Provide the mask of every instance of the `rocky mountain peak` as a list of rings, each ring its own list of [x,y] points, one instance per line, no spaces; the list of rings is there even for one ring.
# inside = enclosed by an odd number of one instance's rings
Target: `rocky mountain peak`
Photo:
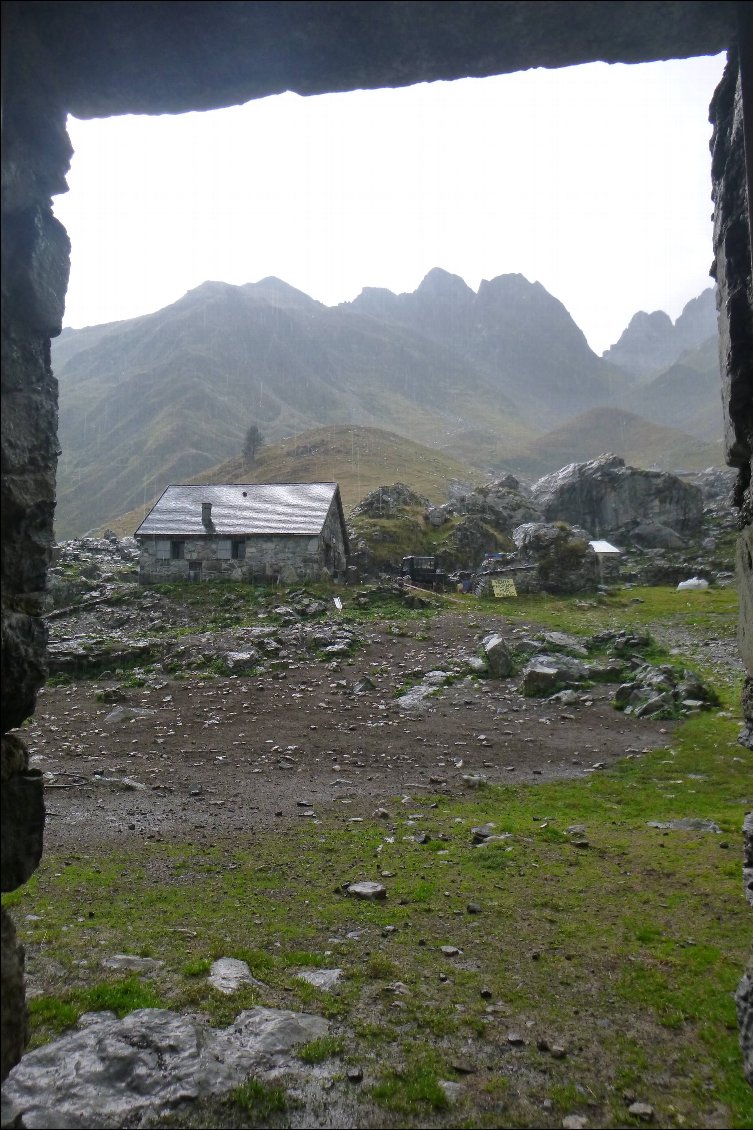
[[[619,340],[603,354],[603,358],[634,376],[654,374],[674,363],[685,350],[696,348],[717,332],[714,288],[707,288],[702,294],[688,302],[675,323],[665,312],[660,310],[649,313],[641,311],[634,315]]]
[[[420,284],[415,293],[423,298],[429,298],[436,301],[471,302],[476,297],[473,291],[459,275],[451,274],[438,266],[429,271]]]

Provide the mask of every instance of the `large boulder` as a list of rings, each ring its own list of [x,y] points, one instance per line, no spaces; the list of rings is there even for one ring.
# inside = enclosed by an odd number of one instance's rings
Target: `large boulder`
[[[669,473],[644,470],[627,466],[622,458],[608,453],[588,462],[571,464],[535,483],[532,489],[533,499],[548,520],[560,520],[584,526],[594,537],[612,537],[619,541],[621,532],[641,522],[652,521],[668,528],[683,537],[692,537],[700,533],[703,517],[703,497],[700,489]]]
[[[474,568],[481,564],[486,554],[512,549],[513,544],[510,538],[485,521],[478,515],[469,514],[456,523],[441,543],[441,547],[438,551],[442,567],[446,571],[462,568]]]
[[[650,549],[683,549],[684,541],[674,530],[659,522],[650,519],[645,521],[641,521],[630,530],[626,530],[624,540],[641,548]]]
[[[521,493],[519,482],[510,475],[505,478],[478,488],[466,496],[463,502],[464,511],[470,515],[478,515],[482,520],[501,532],[509,535],[518,526],[524,523],[540,521],[543,516],[538,506],[528,497]]]
[[[533,657],[526,665],[523,671],[522,690],[526,697],[549,695],[563,688],[574,687],[586,680],[589,674],[587,666],[578,659],[560,654],[541,654]]]
[[[591,590],[597,587],[600,580],[600,569],[598,557],[589,544],[585,531],[569,526],[566,522],[539,523],[525,523],[513,530],[513,539],[518,549],[518,562],[522,565],[528,564],[537,566],[537,578],[541,588],[552,593],[572,593]]]
[[[430,506],[429,500],[413,491],[403,483],[398,482],[391,485],[380,486],[365,496],[350,512],[350,518],[362,517],[383,518],[396,517],[407,509],[414,507],[426,508]]]

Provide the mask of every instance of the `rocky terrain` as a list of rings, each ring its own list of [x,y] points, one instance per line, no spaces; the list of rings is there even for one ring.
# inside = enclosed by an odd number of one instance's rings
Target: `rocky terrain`
[[[627,466],[621,458],[606,453],[595,460],[570,465],[529,485],[510,475],[480,487],[456,485],[448,501],[438,506],[401,483],[378,487],[353,508],[348,519],[351,539],[362,574],[399,570],[401,558],[410,553],[436,554],[444,570],[477,570],[488,555],[497,555],[499,568],[513,570],[519,591],[586,592],[605,582],[676,584],[692,575],[726,584],[732,578],[734,547],[734,516],[728,501],[734,472],[712,468],[684,477]],[[587,543],[595,538],[609,540],[623,551],[619,561],[597,560]]]
[[[712,685],[683,666],[693,649],[717,685],[735,683],[740,667],[733,638],[707,639],[687,626],[599,630],[575,635],[505,612],[505,605],[406,589],[390,580],[332,591],[207,585],[143,588],[136,585],[136,543],[111,537],[58,546],[48,613],[51,677],[24,732],[35,770],[44,775],[47,811],[46,850],[53,881],[91,860],[148,858],[149,882],[168,892],[198,881],[195,862],[186,874],[174,872],[176,844],[228,860],[239,844],[275,844],[273,872],[285,845],[335,827],[347,834],[376,823],[383,833],[373,859],[400,839],[441,862],[455,835],[442,808],[480,801],[489,785],[597,784],[613,768],[659,754],[672,765],[678,719],[724,716]],[[162,1006],[143,992],[166,976],[166,952],[128,942],[114,953],[100,907],[87,901],[78,885],[79,923],[96,927],[104,958],[83,957],[67,972],[48,944],[27,945],[28,992],[40,1013],[98,975],[143,988],[140,1008],[84,1013],[70,1032],[27,1056],[4,1089],[5,1118],[25,1110],[24,1124],[86,1127],[167,1125],[412,1126],[357,1091],[365,1077],[373,1088],[377,1070],[354,1059],[306,1068],[308,1049],[344,1050],[343,1027],[324,999],[351,991],[337,935],[317,965],[305,951],[292,959],[314,994],[306,1011],[232,953],[256,953],[224,941],[212,962],[196,964],[215,1000],[229,1002],[210,1028],[205,1012]],[[503,1046],[538,1056],[545,1080],[551,1057],[577,1076],[584,1025],[576,1018],[566,1039],[543,1027],[534,1041],[506,1004],[481,985],[485,1023],[501,1023]],[[480,1086],[503,1052],[488,1061],[466,1042],[432,1092],[430,1124],[452,1126],[454,1104],[464,1103],[467,1116],[493,1101]],[[379,861],[367,873],[327,858],[324,882],[340,899],[385,899],[395,873]],[[518,1081],[523,1124],[560,1125],[564,1116],[585,1125],[580,1091],[537,1106],[522,1075]],[[413,976],[371,948],[361,960],[390,982],[380,991],[390,1009],[412,1008]],[[483,919],[483,906],[466,898],[436,952],[465,976],[457,935]],[[493,815],[462,834],[476,852],[512,851],[514,840]],[[231,1103],[270,1102],[280,1079],[296,1104],[282,1117],[239,1112]],[[681,835],[721,837],[717,823],[696,818],[691,804],[677,825]],[[642,1119],[647,1086],[615,1093],[620,1109]],[[493,509],[528,497],[509,481],[486,492]],[[586,825],[572,821],[561,837],[570,851],[588,852]],[[25,916],[26,929],[44,926],[51,911],[43,905]],[[674,826],[652,805],[655,835],[670,835]],[[702,1126],[721,1126],[725,1115],[715,1108],[704,1112]],[[374,932],[351,928],[345,944],[358,946]],[[383,946],[402,933],[388,924],[377,932]],[[365,1017],[381,1016],[381,1005],[365,994]],[[175,937],[200,938],[181,916]],[[600,609],[595,598],[576,603],[587,618]],[[425,984],[454,985],[453,969]],[[533,816],[540,835],[547,836],[548,819]],[[123,1067],[140,1088],[122,1088]],[[105,879],[105,906],[117,905]],[[398,1056],[395,1079],[406,1076]],[[370,1019],[361,1032],[380,1030]],[[425,818],[436,809],[438,828]]]
[[[338,804],[361,816],[393,794],[414,788],[456,793],[480,783],[585,775],[645,746],[662,742],[668,720],[712,706],[716,698],[693,676],[650,662],[651,636],[608,632],[584,639],[466,611],[457,596],[439,612],[443,598],[389,584],[342,592],[346,607],[339,613],[330,600],[302,589],[284,593],[230,586],[140,588],[135,582],[136,543],[113,538],[67,543],[59,548],[48,621],[51,680],[26,731],[34,765],[44,773],[52,797],[46,842],[53,845],[171,835],[181,828],[209,841],[252,825],[260,827]],[[729,671],[739,666],[732,642],[718,646],[717,661]]]

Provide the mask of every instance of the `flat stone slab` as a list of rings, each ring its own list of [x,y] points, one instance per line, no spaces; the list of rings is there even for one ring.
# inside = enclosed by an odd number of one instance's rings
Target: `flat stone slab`
[[[401,710],[408,711],[420,711],[427,708],[429,704],[427,700],[435,694],[437,690],[437,686],[423,683],[412,688],[396,699],[396,703]]]
[[[298,979],[302,980],[315,987],[325,991],[329,991],[335,986],[342,976],[343,971],[339,968],[332,969],[323,969],[307,971],[302,971],[296,975]]]
[[[210,969],[208,981],[211,986],[220,992],[230,995],[245,985],[253,985],[258,986],[262,984],[253,977],[247,964],[242,960],[231,958],[220,958],[213,963]]]
[[[652,821],[648,822],[647,826],[660,830],[681,831],[697,831],[718,834],[722,834],[722,830],[714,821],[698,818],[682,818],[669,821]]]
[[[119,1021],[109,1013],[88,1015],[86,1026],[24,1056],[7,1078],[2,1091],[2,1125],[12,1125],[21,1117],[26,1128],[113,1130],[127,1119],[129,1127],[143,1126],[150,1118],[200,1098],[225,1094],[250,1075],[271,1074],[291,1066],[295,1048],[328,1033],[329,1023],[321,1017],[284,1010],[256,1008],[241,1012],[232,1026],[218,1031],[203,1023],[164,1009],[138,1009]]]
[[[362,881],[350,884],[346,889],[347,894],[354,897],[367,900],[375,900],[386,899],[387,895],[387,890],[383,885],[373,881]]]
[[[163,961],[131,954],[115,954],[110,957],[103,959],[101,963],[103,967],[112,970],[137,972],[143,974],[153,972],[163,965]]]

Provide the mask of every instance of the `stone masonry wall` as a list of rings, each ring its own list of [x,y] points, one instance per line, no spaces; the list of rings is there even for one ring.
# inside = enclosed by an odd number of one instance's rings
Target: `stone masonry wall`
[[[345,573],[347,562],[347,546],[343,529],[343,522],[337,498],[332,501],[322,532],[322,566],[332,575],[343,578]]]
[[[205,581],[217,580],[246,581],[262,578],[278,578],[287,583],[306,579],[319,580],[323,564],[323,552],[319,537],[285,536],[265,537],[257,536],[245,538],[245,559],[224,559],[218,557],[218,542],[229,540],[207,536],[182,539],[185,557],[178,559],[157,557],[157,543],[168,539],[145,537],[139,539],[141,550],[139,580],[142,584],[165,583],[190,580],[191,562],[202,562],[201,579]]]
[[[712,271],[718,282],[719,340],[727,461],[738,470],[735,498],[740,513],[737,558],[737,576],[740,605],[738,638],[747,676],[742,698],[745,725],[742,740],[749,740],[753,734],[753,500],[751,482],[753,450],[753,286],[743,123],[743,94],[736,52],[730,52],[728,63],[710,108],[714,129],[711,147],[714,212],[714,263]],[[753,959],[738,989],[737,1002],[741,1045],[749,1081],[753,1086]],[[753,858],[753,827],[748,816],[744,833],[746,858]],[[753,107],[745,106],[746,113],[753,113]]]
[[[719,341],[727,462],[738,470],[735,498],[740,513],[737,564],[741,606],[739,636],[742,657],[747,670],[749,689],[744,701],[750,702],[750,684],[753,674],[753,502],[751,495],[751,461],[753,457],[753,281],[751,275],[751,248],[748,222],[742,94],[736,52],[730,52],[730,58],[711,106],[711,119],[715,127],[711,144],[714,211],[714,262],[712,270],[718,285]]]
[[[60,333],[69,268],[69,240],[52,213],[51,196],[65,190],[71,149],[65,129],[65,115],[47,84],[42,52],[32,36],[16,26],[3,30],[13,36],[13,49],[3,63],[2,244],[2,407],[1,430],[2,469],[1,524],[2,598],[2,707],[3,733],[0,757],[2,788],[2,891],[14,890],[34,872],[41,856],[44,819],[43,787],[40,772],[30,769],[24,742],[6,731],[20,725],[34,710],[37,691],[46,677],[46,633],[40,614],[51,550],[57,455],[57,386],[50,367],[50,338]],[[2,915],[2,1076],[19,1057],[24,1046],[26,1026],[23,990],[23,952],[17,944],[12,922],[4,909]],[[24,79],[28,71],[35,76],[33,84]]]

